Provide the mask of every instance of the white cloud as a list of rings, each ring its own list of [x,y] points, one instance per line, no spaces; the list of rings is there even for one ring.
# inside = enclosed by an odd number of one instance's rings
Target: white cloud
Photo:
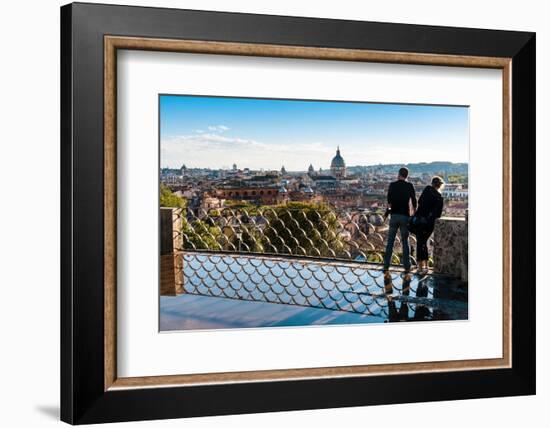
[[[220,133],[228,131],[230,128],[224,125],[210,125],[212,126],[208,126],[208,130],[212,132],[218,132]]]
[[[328,164],[336,149],[319,142],[311,143],[289,142],[283,142],[279,144],[269,144],[251,139],[222,135],[213,132],[205,133],[182,135],[163,138],[161,142],[161,164],[165,166],[178,167],[185,163],[188,167],[200,167],[219,168],[236,163],[240,168],[248,167],[254,169],[279,169],[283,164],[287,169],[298,170],[306,170],[310,162],[317,164]]]
[[[188,167],[206,167],[216,169],[225,167],[236,163],[239,168],[264,169],[280,169],[283,164],[290,171],[306,170],[310,163],[317,169],[321,167],[327,169],[336,150],[336,146],[340,144],[341,152],[348,166],[363,165],[441,161],[464,162],[463,153],[451,151],[444,145],[430,147],[424,142],[411,140],[405,147],[397,142],[387,141],[347,142],[343,139],[338,143],[320,141],[316,142],[284,141],[268,143],[251,139],[222,135],[218,132],[205,132],[163,138],[161,142],[161,166],[178,167],[185,163]]]
[[[228,144],[233,145],[234,150],[236,145],[263,145],[254,140],[234,137],[223,136],[217,133],[208,133],[204,132],[202,133],[167,137],[162,140],[162,145],[182,146],[187,149],[192,148],[208,148],[213,146],[215,147],[221,145],[227,146]]]

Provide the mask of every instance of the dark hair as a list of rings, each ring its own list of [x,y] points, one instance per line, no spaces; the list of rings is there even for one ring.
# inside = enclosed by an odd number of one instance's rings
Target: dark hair
[[[399,169],[399,176],[404,177],[402,178],[407,178],[409,173],[409,170],[405,167],[403,167]]]

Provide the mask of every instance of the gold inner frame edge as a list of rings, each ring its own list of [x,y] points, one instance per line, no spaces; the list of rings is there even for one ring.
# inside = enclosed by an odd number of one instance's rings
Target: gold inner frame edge
[[[352,377],[506,368],[511,367],[512,356],[511,351],[511,286],[512,264],[511,260],[512,218],[511,194],[512,186],[511,153],[511,82],[512,75],[510,58],[413,53],[299,46],[167,39],[111,36],[104,36],[104,390],[204,385],[272,381],[286,381],[308,379]],[[367,62],[485,68],[501,69],[503,84],[503,275],[503,321],[502,325],[503,341],[502,358],[391,364],[366,365],[215,373],[117,378],[116,355],[117,330],[116,325],[116,129],[117,49],[211,54]]]

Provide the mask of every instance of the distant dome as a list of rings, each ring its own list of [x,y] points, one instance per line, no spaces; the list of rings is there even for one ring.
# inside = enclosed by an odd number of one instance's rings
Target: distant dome
[[[345,166],[345,162],[340,153],[340,151],[339,146],[336,153],[331,162],[331,168],[344,168]]]
[[[335,178],[339,180],[346,177],[347,173],[345,162],[340,153],[340,150],[338,146],[336,154],[332,160],[330,168],[332,174]]]

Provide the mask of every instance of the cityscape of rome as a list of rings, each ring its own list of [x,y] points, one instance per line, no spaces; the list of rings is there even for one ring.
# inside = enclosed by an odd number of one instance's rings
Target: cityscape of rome
[[[273,206],[284,205],[290,202],[308,202],[328,205],[340,213],[354,214],[354,212],[371,213],[375,216],[374,223],[383,223],[382,215],[387,206],[386,195],[390,182],[395,180],[397,171],[402,165],[395,164],[360,166],[348,166],[340,147],[336,147],[333,159],[327,159],[325,165],[306,165],[302,171],[288,171],[283,164],[279,170],[257,170],[235,163],[229,169],[188,168],[183,164],[180,169],[168,168],[160,168],[160,182],[175,195],[186,201],[186,207],[197,215],[229,207],[256,206]],[[440,162],[406,164],[410,171],[409,180],[415,187],[418,195],[430,181],[433,175],[438,175],[444,178],[446,184],[442,194],[445,200],[444,215],[451,217],[465,217],[468,206],[468,165],[464,163]]]
[[[332,101],[165,95],[160,97],[160,192],[160,331],[232,328],[264,327],[468,319],[468,180],[469,114],[468,107]],[[425,220],[415,231],[410,221],[415,217]]]

